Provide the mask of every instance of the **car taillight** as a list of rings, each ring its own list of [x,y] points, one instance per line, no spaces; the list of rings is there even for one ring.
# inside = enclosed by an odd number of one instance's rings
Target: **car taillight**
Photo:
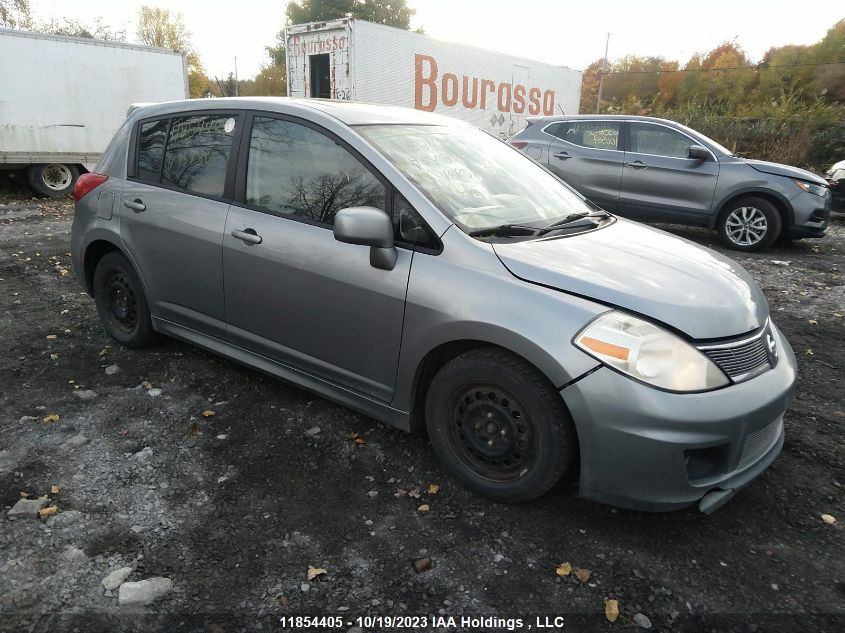
[[[108,176],[96,173],[86,173],[79,176],[75,185],[73,196],[74,200],[78,202],[82,198],[91,191],[108,180]]]
[[[528,142],[518,141],[511,141],[510,144],[514,147],[518,149],[522,149],[528,145]]]

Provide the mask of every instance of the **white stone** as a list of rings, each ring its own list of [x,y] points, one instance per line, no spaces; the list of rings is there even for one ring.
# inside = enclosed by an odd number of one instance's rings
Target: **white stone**
[[[641,613],[638,613],[633,616],[633,622],[641,628],[645,629],[649,629],[652,627],[652,623],[648,617]]]
[[[74,396],[84,401],[90,400],[96,397],[97,393],[92,390],[79,390],[72,392]]]
[[[106,590],[109,591],[116,589],[126,581],[126,580],[133,571],[132,567],[122,567],[112,572],[102,579],[101,583]]]
[[[38,511],[46,507],[49,503],[48,499],[36,499],[32,500],[26,499],[19,499],[7,514],[8,518],[12,519],[27,518],[35,519],[39,518]]]
[[[162,577],[155,577],[136,582],[124,582],[120,585],[118,597],[118,603],[120,606],[129,605],[146,605],[151,603],[169,593],[174,588],[171,579]]]
[[[120,370],[119,366],[116,363],[105,368],[105,374],[111,376],[117,374]]]

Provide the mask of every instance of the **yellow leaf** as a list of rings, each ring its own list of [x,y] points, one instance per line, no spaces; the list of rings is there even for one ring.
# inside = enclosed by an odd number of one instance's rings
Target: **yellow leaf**
[[[591,575],[591,571],[586,569],[576,569],[573,574],[583,583],[587,583]]]
[[[326,569],[320,568],[316,568],[309,565],[307,573],[307,580],[311,581],[318,576],[328,573]]]
[[[51,494],[59,494],[60,492],[60,487],[56,485],[53,485],[51,488]]]
[[[99,353],[99,357],[100,355],[101,357],[107,354],[109,350],[109,346],[105,346]]]
[[[364,439],[359,437],[360,438],[355,438],[354,442],[357,444],[361,445],[364,444]]]
[[[843,314],[834,312],[834,317],[838,318],[842,318],[843,316]]]
[[[829,514],[821,514],[821,519],[827,524],[831,525],[835,523],[836,523],[837,519],[833,516]]]
[[[357,438],[359,434],[356,432],[351,432],[349,435],[350,439],[352,439],[353,440]]]
[[[39,516],[43,519],[57,513],[59,508],[55,506],[51,506],[42,509],[38,511]]]
[[[432,494],[437,494],[440,488],[439,484],[431,483],[428,487],[428,493],[434,495]]]
[[[430,506],[427,504],[423,504],[418,507],[418,511],[422,513],[428,512],[430,510]]]
[[[619,615],[619,605],[617,600],[613,599],[605,600],[605,613],[606,617],[609,622],[615,622]]]
[[[51,413],[43,418],[44,423],[45,422],[54,422],[59,421],[60,417],[59,415],[55,413]]]
[[[559,576],[567,576],[571,574],[572,568],[570,562],[564,562],[559,564],[559,565],[556,569],[556,574]]]
[[[215,412],[212,410],[205,410],[200,414],[204,417],[211,417],[215,415]]]

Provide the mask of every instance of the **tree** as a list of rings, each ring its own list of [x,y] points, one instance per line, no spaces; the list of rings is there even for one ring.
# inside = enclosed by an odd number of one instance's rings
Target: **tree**
[[[0,27],[6,28],[31,29],[33,24],[29,0],[0,0]]]
[[[204,96],[209,90],[209,81],[200,58],[194,49],[191,40],[191,34],[184,23],[182,14],[177,12],[172,13],[168,10],[144,5],[139,9],[137,35],[140,42],[147,45],[185,52],[188,72],[189,93],[191,98]]]
[[[415,11],[406,5],[406,0],[293,0],[287,5],[286,14],[288,24],[296,24],[317,21],[321,21],[346,17],[352,17],[404,29],[410,29],[410,20]]]
[[[69,36],[122,42],[126,40],[126,30],[116,30],[102,23],[102,18],[96,18],[93,25],[85,24],[74,18],[65,18],[59,19],[53,18],[32,28],[38,32]]]

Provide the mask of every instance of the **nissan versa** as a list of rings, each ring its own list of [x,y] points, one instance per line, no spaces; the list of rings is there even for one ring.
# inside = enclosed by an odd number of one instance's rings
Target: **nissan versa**
[[[529,117],[527,128],[510,138],[510,143],[541,163],[600,207],[632,219],[706,226],[717,231],[723,244],[735,250],[752,251],[764,249],[777,240],[824,236],[830,218],[831,194],[826,180],[809,171],[781,164],[740,158],[713,140],[676,122],[649,117],[608,115]]]
[[[770,318],[766,299],[743,268],[711,250],[598,209],[537,163],[499,140],[458,121],[412,110],[313,100],[243,98],[165,103],[134,109],[112,141],[97,170],[78,179],[72,241],[74,268],[81,284],[91,293],[108,334],[129,347],[145,346],[165,333],[277,376],[406,431],[424,425],[438,458],[468,488],[498,501],[525,501],[543,494],[578,463],[581,496],[627,507],[660,511],[694,504],[709,513],[770,466],[783,445],[783,416],[793,396],[797,369],[792,349]]]

